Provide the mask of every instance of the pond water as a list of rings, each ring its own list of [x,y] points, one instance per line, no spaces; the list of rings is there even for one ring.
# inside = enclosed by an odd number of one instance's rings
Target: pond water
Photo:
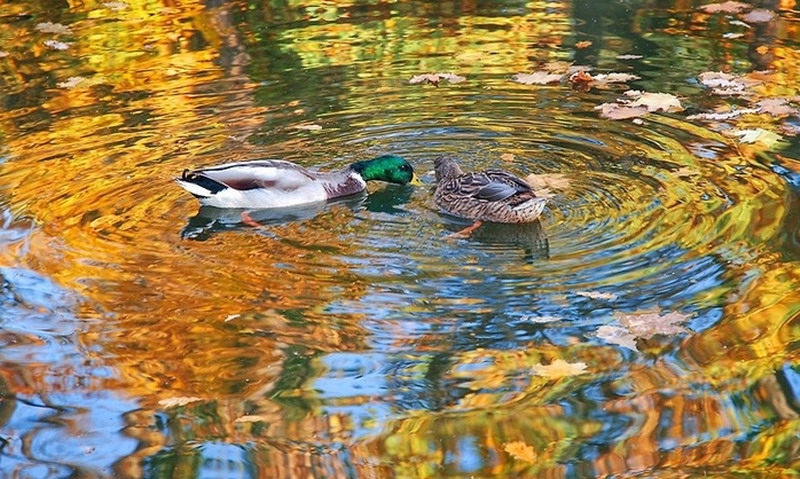
[[[674,0],[458,1],[263,0],[58,2],[22,0],[0,6],[0,277],[0,470],[3,477],[285,478],[702,476],[787,477],[800,468],[800,152],[796,103],[800,94],[800,24],[793,0],[755,2],[740,12],[703,12],[699,3]],[[388,152],[413,162],[426,187],[371,184],[367,194],[281,216],[253,211],[259,227],[243,224],[238,213],[202,208],[170,179],[186,168],[259,158],[280,158],[325,171]],[[551,200],[540,222],[523,226],[485,225],[468,238],[447,238],[466,224],[440,214],[431,203],[433,158],[455,154],[464,169],[503,168],[530,179]],[[672,94],[681,104],[634,119],[607,120],[596,107],[620,101],[626,90]],[[615,83],[568,80],[569,62],[589,75],[630,72],[638,79]],[[699,75],[719,71],[735,75],[733,87],[715,92]],[[515,75],[549,69],[562,76],[545,85],[520,83]],[[452,72],[464,80],[410,84],[415,74]],[[695,116],[735,112],[727,119]],[[768,112],[763,100],[784,106]]]

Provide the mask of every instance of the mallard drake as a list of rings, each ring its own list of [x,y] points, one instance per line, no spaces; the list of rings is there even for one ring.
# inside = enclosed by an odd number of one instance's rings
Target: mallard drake
[[[508,172],[496,169],[487,170],[479,172],[463,173],[453,157],[441,156],[434,161],[437,185],[434,196],[434,202],[442,210],[452,215],[475,221],[472,226],[459,233],[466,234],[480,226],[482,222],[507,223],[533,223],[541,214],[547,202],[546,198],[537,197],[528,183]]]
[[[402,184],[421,184],[415,177],[412,166],[400,156],[385,155],[368,160],[354,163],[339,171],[323,173],[311,171],[292,162],[277,160],[263,160],[233,163],[193,170],[184,170],[180,178],[174,178],[177,183],[197,198],[201,204],[221,208],[282,208],[320,202],[361,192],[365,189],[367,181],[378,180]]]

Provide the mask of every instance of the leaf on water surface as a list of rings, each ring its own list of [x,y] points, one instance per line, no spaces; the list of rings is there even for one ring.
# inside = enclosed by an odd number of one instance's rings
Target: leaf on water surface
[[[631,332],[634,336],[639,338],[648,339],[658,335],[668,335],[681,334],[689,331],[680,325],[687,321],[692,316],[677,312],[671,312],[664,314],[657,310],[655,311],[646,311],[630,313],[614,313],[614,317]]]
[[[313,124],[309,124],[297,125],[293,126],[294,129],[308,131],[317,131],[322,129],[322,126],[315,124],[311,123]]]
[[[702,72],[698,77],[700,83],[712,89],[712,93],[723,96],[740,95],[749,94],[745,90],[751,87],[761,84],[761,80],[756,80],[722,72]]]
[[[592,41],[586,40],[584,41],[580,41],[575,44],[575,48],[578,49],[584,49],[590,47],[593,43]]]
[[[570,363],[561,359],[557,359],[550,364],[549,365],[539,364],[533,366],[533,371],[536,375],[553,379],[573,376],[586,373],[587,366],[584,362]]]
[[[438,87],[439,83],[446,79],[450,83],[455,84],[460,83],[466,80],[466,78],[452,73],[433,73],[431,74],[422,74],[413,76],[409,81],[410,84],[428,83]]]
[[[643,56],[642,55],[630,54],[621,54],[616,57],[617,60],[634,60],[643,58]]]
[[[765,45],[761,45],[757,47],[756,47],[755,51],[760,55],[766,55],[769,51],[769,46]]]
[[[523,84],[530,85],[535,84],[542,85],[550,83],[557,83],[563,78],[564,74],[555,74],[542,71],[538,71],[529,74],[527,73],[517,73],[512,79],[512,81]]]
[[[787,99],[781,98],[772,98],[770,99],[765,99],[761,100],[756,103],[759,112],[778,117],[800,114],[799,110],[789,105]]]
[[[58,23],[47,22],[43,22],[36,25],[36,30],[44,33],[65,34],[71,34],[72,32],[69,26]]]
[[[745,35],[742,33],[736,33],[728,32],[730,33],[725,33],[721,36],[726,39],[737,39],[742,37]]]
[[[592,83],[604,84],[613,83],[624,83],[626,82],[640,79],[641,77],[632,74],[624,73],[608,73],[606,74],[590,75]]]
[[[714,3],[701,6],[700,9],[709,14],[716,13],[726,13],[735,14],[745,10],[751,8],[751,5],[745,3],[734,1],[727,1],[722,3]]]
[[[172,398],[161,399],[158,403],[161,407],[168,408],[184,406],[191,403],[201,401],[203,400],[201,398],[193,397],[176,397]]]
[[[500,157],[503,161],[510,162],[514,161],[516,157],[515,156],[513,153],[505,153],[500,156]]]
[[[575,65],[571,62],[557,61],[551,61],[546,63],[542,66],[544,70],[553,73],[561,73],[572,74],[581,71],[589,72],[594,69],[590,66],[580,65]]]
[[[748,109],[738,109],[729,111],[714,113],[703,113],[687,116],[687,120],[705,120],[722,121],[735,118],[747,114],[754,114],[759,113],[759,109],[752,108]]]
[[[110,2],[106,2],[102,4],[105,7],[112,10],[119,11],[127,9],[129,6],[127,3],[119,1],[114,1]]]
[[[274,416],[273,418],[261,415],[246,415],[235,419],[235,423],[241,423],[268,422],[274,420]]]
[[[600,111],[600,116],[606,118],[614,120],[621,120],[640,117],[645,115],[648,113],[648,109],[643,106],[634,107],[615,103],[604,103],[594,108]]]
[[[618,345],[632,350],[638,352],[635,336],[627,329],[619,326],[603,325],[598,328],[597,333],[597,337],[604,340],[609,343]]]
[[[541,324],[556,322],[561,320],[564,318],[557,316],[550,316],[546,315],[540,316],[527,315],[522,318],[523,320]]]
[[[504,445],[504,450],[509,454],[517,459],[520,459],[532,463],[534,463],[539,459],[533,447],[521,441],[514,441]]]
[[[525,181],[535,190],[542,189],[566,189],[570,187],[571,182],[565,174],[553,173],[551,174],[531,174],[525,177]]]
[[[70,46],[70,44],[58,41],[52,40],[48,40],[44,42],[44,45],[49,48],[56,50],[62,50],[60,51],[67,50]]]
[[[597,299],[612,300],[617,299],[618,296],[616,294],[607,292],[591,291],[577,291],[573,294],[580,296],[587,297],[593,299]]]
[[[785,135],[790,136],[796,136],[800,135],[800,126],[793,124],[783,124],[779,126],[780,131]]]
[[[783,139],[780,135],[774,132],[759,128],[754,129],[736,130],[730,130],[727,134],[738,137],[739,142],[753,144],[757,143],[769,148],[773,147]]]
[[[8,52],[4,51],[0,51],[0,58],[3,58],[8,56],[9,54]]]
[[[763,9],[755,9],[742,16],[742,18],[745,22],[754,23],[764,23],[772,21],[776,17],[775,13],[769,10]]]
[[[649,112],[653,112],[662,111],[666,112],[673,111],[682,111],[683,108],[678,97],[667,93],[654,93],[644,92],[631,105],[635,107],[642,106],[646,107]]]
[[[674,171],[674,175],[681,177],[686,177],[695,176],[699,174],[699,171],[695,169],[688,167],[681,167]]]

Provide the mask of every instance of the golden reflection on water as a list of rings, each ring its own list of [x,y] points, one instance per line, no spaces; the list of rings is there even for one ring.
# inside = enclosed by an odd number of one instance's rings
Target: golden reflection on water
[[[0,59],[5,107],[0,110],[2,205],[35,225],[20,239],[2,242],[0,266],[28,269],[83,297],[70,338],[80,359],[55,369],[63,380],[137,404],[114,416],[123,423],[113,438],[133,439],[137,447],[102,464],[74,460],[75,450],[51,458],[80,470],[129,477],[197,477],[223,464],[251,467],[253,477],[387,477],[498,476],[584,477],[639,473],[783,473],[796,466],[798,330],[797,189],[775,171],[773,161],[798,172],[791,149],[781,158],[673,116],[650,116],[644,128],[598,120],[592,109],[607,99],[604,92],[581,93],[562,86],[535,89],[507,81],[511,75],[582,55],[570,50],[584,2],[479,3],[475,2],[288,2],[182,3],[178,6],[147,2],[73,4],[56,14],[34,1],[8,8],[6,20],[33,11],[37,17],[0,22],[9,55]],[[197,204],[171,183],[171,177],[187,167],[274,156],[329,169],[385,150],[407,155],[424,174],[436,153],[459,153],[466,165],[565,175],[572,183],[553,197],[547,218],[534,229],[484,230],[469,242],[444,242],[441,236],[458,227],[432,212],[428,190],[370,186],[371,197],[328,206],[300,220],[265,222],[264,228],[237,227],[235,218],[194,238],[187,236]],[[656,307],[693,316],[690,334],[639,340],[637,354],[598,340],[596,330],[614,314]],[[5,360],[1,374],[14,396],[46,397],[71,388],[50,382],[51,361]],[[705,69],[742,67],[737,53],[711,66],[677,58],[682,81],[656,78],[664,54],[651,47],[642,69],[644,87],[690,91],[682,80]],[[775,46],[774,72],[761,94],[797,95],[795,49]],[[601,69],[638,44],[627,31],[595,39]],[[467,76],[466,84],[421,87],[405,84],[412,74],[448,70]],[[562,378],[537,377],[532,370],[561,360],[586,363],[586,373]],[[708,40],[688,22],[679,39],[651,24],[648,40],[656,44]],[[52,335],[14,330],[7,337],[33,351],[49,351]],[[34,465],[45,454],[34,445],[45,429],[12,425],[11,434],[30,438],[28,461]],[[93,422],[61,411],[67,439],[94,432]],[[52,35],[34,29],[40,20],[70,24],[71,33]],[[535,462],[509,453],[508,445],[518,441],[534,448]],[[531,314],[560,316],[554,323],[534,324],[522,319]],[[575,294],[576,290],[614,292],[612,301]],[[51,37],[70,44],[63,52],[42,46]],[[796,40],[791,14],[780,41]],[[61,306],[45,304],[24,313],[56,311]],[[638,6],[633,21],[643,23],[647,6]],[[517,159],[504,165],[499,156],[510,151]],[[676,1],[672,15],[691,9]]]

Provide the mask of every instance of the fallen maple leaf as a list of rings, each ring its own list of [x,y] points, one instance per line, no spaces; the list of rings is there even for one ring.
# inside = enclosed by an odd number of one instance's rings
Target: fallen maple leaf
[[[662,315],[659,311],[642,311],[644,312],[624,313],[614,313],[614,317],[632,333],[636,337],[645,339],[649,339],[656,335],[670,335],[684,333],[688,331],[680,324],[690,319],[690,316],[679,312],[671,312]]]
[[[724,112],[714,113],[703,113],[687,116],[687,119],[692,120],[705,120],[722,121],[735,118],[747,114],[752,114],[759,113],[759,109],[752,108],[750,109],[738,109]]]
[[[666,112],[673,111],[682,111],[683,109],[679,99],[675,96],[667,93],[654,93],[644,92],[632,104],[632,106],[645,106],[649,112],[653,112],[662,111]]]
[[[617,299],[617,295],[613,293],[606,292],[592,291],[576,291],[574,294],[581,296],[590,298],[595,299],[599,299],[612,300]]]
[[[624,73],[610,73],[606,74],[590,75],[592,83],[597,83],[604,84],[611,83],[622,83],[626,82],[640,79],[641,77],[632,74]]]
[[[36,25],[36,30],[46,33],[65,34],[71,34],[72,32],[69,26],[58,23],[44,22]]]
[[[505,153],[500,156],[500,158],[504,161],[509,162],[513,162],[515,159],[516,158],[514,154],[512,153]]]
[[[584,40],[586,41],[580,41],[575,44],[576,49],[583,49],[587,48],[593,44],[593,42],[588,40]]]
[[[533,366],[533,371],[536,375],[554,379],[578,375],[586,373],[587,366],[584,362],[570,363],[560,359],[557,359],[548,365],[538,364]]]
[[[790,136],[796,136],[800,135],[800,126],[793,124],[781,124],[779,127],[780,131],[785,135]]]
[[[646,115],[648,111],[647,107],[641,106],[634,107],[615,103],[604,103],[594,108],[600,111],[600,116],[606,118],[614,120],[621,120],[639,117]]]
[[[543,85],[550,83],[557,83],[563,78],[563,74],[554,74],[541,71],[538,71],[533,73],[518,73],[511,79],[515,82],[528,85],[535,84]]]
[[[740,2],[732,1],[728,1],[721,3],[714,3],[705,5],[700,7],[700,9],[707,13],[729,13],[733,14],[738,13],[746,9],[751,8],[751,5]]]
[[[409,81],[410,84],[424,83],[426,82],[438,87],[439,83],[444,80],[446,80],[450,83],[455,84],[460,83],[466,80],[466,78],[452,73],[433,73],[431,74],[422,74],[413,76]]]
[[[736,130],[731,130],[726,134],[739,137],[739,141],[742,143],[748,143],[753,144],[758,143],[767,148],[771,148],[781,141],[782,137],[778,134],[774,132],[759,128],[754,129]]]
[[[67,50],[70,46],[70,44],[54,40],[48,40],[44,42],[44,45],[48,47],[49,48],[56,50]]]
[[[767,114],[778,117],[800,114],[800,111],[788,104],[788,100],[781,98],[772,98],[770,99],[764,99],[757,102],[758,112]]]
[[[772,21],[776,17],[775,13],[769,10],[763,9],[755,9],[742,16],[742,18],[745,22],[754,23],[764,23]]]
[[[618,345],[638,352],[635,337],[628,329],[618,326],[604,325],[597,329],[597,337],[604,340],[609,343]]]
[[[193,397],[174,397],[174,398],[161,399],[158,403],[161,407],[168,408],[179,406],[183,406],[194,402],[201,401],[201,398]]]
[[[537,461],[538,457],[533,447],[521,441],[515,441],[504,445],[504,450],[509,454],[518,459],[533,463]]]

